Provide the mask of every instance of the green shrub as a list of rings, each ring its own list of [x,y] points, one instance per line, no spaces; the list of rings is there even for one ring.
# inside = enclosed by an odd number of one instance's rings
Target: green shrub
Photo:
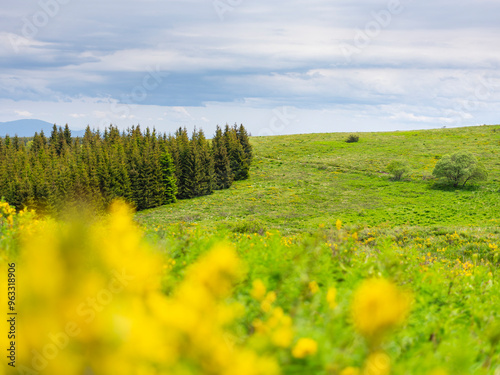
[[[409,174],[411,171],[410,167],[408,165],[405,161],[399,160],[392,160],[387,167],[388,172],[392,174],[392,178],[394,181],[398,181]]]
[[[350,134],[346,140],[347,143],[351,143],[358,142],[359,140],[359,136],[354,134]]]
[[[235,233],[239,233],[250,234],[256,233],[262,235],[268,230],[265,223],[258,219],[253,218],[249,218],[238,221],[234,223],[230,226],[230,230]]]
[[[445,179],[455,187],[460,185],[464,186],[468,181],[475,182],[487,180],[488,174],[484,166],[478,162],[477,158],[468,151],[459,151],[450,156],[451,155],[445,155],[438,161],[432,173],[436,177]]]

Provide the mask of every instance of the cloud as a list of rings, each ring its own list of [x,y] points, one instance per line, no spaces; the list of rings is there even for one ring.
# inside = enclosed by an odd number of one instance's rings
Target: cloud
[[[34,115],[30,112],[25,110],[14,110],[15,114],[21,117],[31,117]]]
[[[445,122],[448,117],[459,116],[460,121],[472,121],[483,113],[492,118],[499,112],[500,50],[498,43],[500,3],[492,0],[479,0],[421,2],[400,0],[396,11],[391,6],[399,1],[365,0],[279,0],[271,2],[236,1],[221,19],[211,0],[152,0],[140,2],[129,0],[89,1],[84,3],[72,1],[48,11],[38,3],[15,3],[0,11],[1,30],[0,35],[0,100],[60,103],[52,109],[61,117],[68,116],[77,121],[154,121],[148,118],[157,118],[159,122],[177,121],[181,124],[223,120],[225,110],[232,114],[232,108],[258,108],[261,114],[285,105],[314,113],[313,117],[325,110],[329,116],[344,121],[357,111],[375,124],[388,120],[409,124]],[[141,115],[149,108],[168,107],[151,116]],[[35,21],[45,11],[46,22]],[[251,110],[247,115],[259,118]],[[74,117],[87,112],[87,117]],[[223,112],[215,115],[215,108]]]

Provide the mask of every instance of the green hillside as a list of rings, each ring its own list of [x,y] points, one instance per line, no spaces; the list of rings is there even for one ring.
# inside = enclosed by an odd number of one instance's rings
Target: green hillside
[[[278,229],[285,233],[316,229],[320,224],[333,225],[338,218],[348,225],[373,226],[476,226],[485,227],[496,226],[500,217],[500,161],[497,156],[500,149],[500,126],[481,126],[464,128],[378,133],[361,133],[358,143],[346,143],[347,133],[311,134],[252,138],[255,155],[250,179],[236,184],[228,191],[218,191],[213,195],[186,201],[139,213],[136,218],[143,224],[167,224],[181,221],[211,227],[246,225],[254,221],[268,229]],[[431,174],[435,164],[440,157],[460,150],[470,150],[489,170],[489,180],[479,185],[457,189],[442,187],[436,184]],[[392,182],[386,169],[389,161],[400,158],[407,160],[412,169],[411,181]]]

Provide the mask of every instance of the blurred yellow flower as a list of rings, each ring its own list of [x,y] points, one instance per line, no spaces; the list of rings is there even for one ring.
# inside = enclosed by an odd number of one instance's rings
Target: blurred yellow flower
[[[370,341],[377,341],[384,333],[397,326],[403,323],[408,314],[411,300],[408,294],[402,292],[392,283],[384,279],[370,279],[364,281],[354,294],[354,299],[352,305],[352,314],[354,325],[357,331]]]
[[[292,350],[292,353],[293,357],[298,358],[304,358],[316,354],[318,347],[317,343],[315,340],[308,338],[300,338],[297,343]]]
[[[328,290],[327,295],[326,297],[329,308],[333,310],[334,309],[336,308],[337,304],[336,299],[337,291],[334,287],[330,287]]]
[[[448,375],[448,372],[446,370],[442,369],[436,369],[432,371],[428,374],[431,375]]]
[[[286,348],[291,345],[293,338],[293,329],[292,320],[290,316],[284,313],[281,307],[277,307],[272,309],[271,313],[267,321],[263,322],[260,320],[254,320],[253,324],[258,336],[276,347]]]
[[[342,226],[342,221],[338,219],[337,218],[336,225],[337,230],[340,230]]]
[[[319,287],[317,282],[315,281],[310,281],[308,285],[310,292],[314,295],[319,291]]]
[[[348,367],[344,369],[340,372],[340,375],[360,375],[361,373],[359,368],[353,367]]]
[[[389,375],[391,370],[391,362],[389,356],[385,352],[381,351],[377,351],[370,354],[367,359],[363,371],[363,375]]]
[[[259,301],[263,300],[266,294],[266,287],[264,283],[259,279],[258,279],[254,281],[253,281],[252,285],[253,287],[251,291],[251,296],[255,299]]]
[[[273,303],[276,299],[276,293],[273,291],[269,291],[271,292],[268,292],[265,298],[261,303],[261,309],[265,312],[269,312],[271,309]]]
[[[272,333],[271,337],[271,341],[276,347],[286,348],[290,346],[293,339],[293,331],[291,323],[291,318],[289,323],[287,323],[286,320]]]

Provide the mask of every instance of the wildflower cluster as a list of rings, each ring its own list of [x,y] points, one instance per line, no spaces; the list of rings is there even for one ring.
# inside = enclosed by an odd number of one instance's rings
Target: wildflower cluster
[[[241,307],[224,302],[232,291],[232,285],[243,277],[242,265],[231,246],[219,245],[186,270],[186,277],[169,297],[161,292],[160,286],[163,263],[172,263],[145,245],[126,205],[118,202],[114,204],[109,218],[90,225],[81,222],[71,223],[59,223],[48,220],[40,224],[34,234],[25,239],[19,262],[19,275],[30,275],[20,279],[19,310],[23,312],[17,360],[19,370],[25,373],[54,374],[82,374],[90,371],[95,374],[232,374],[278,374],[278,366],[274,359],[259,356],[254,350],[236,345],[227,328],[241,312]]]
[[[0,200],[0,259],[4,259],[10,255],[17,253],[18,243],[18,238],[20,233],[24,234],[31,233],[36,222],[34,211],[25,208],[17,212],[13,206],[2,200]]]
[[[279,307],[275,307],[270,312],[266,320],[262,322],[259,318],[253,322],[253,325],[257,334],[255,335],[254,339],[260,342],[256,345],[263,346],[268,346],[270,345],[279,348],[287,348],[291,345],[294,335],[291,317],[283,312],[283,309]]]
[[[13,218],[16,212],[13,206],[12,208],[8,203],[4,201],[0,201],[0,221],[2,226],[7,225],[10,227],[14,226],[13,225]]]
[[[29,374],[161,374],[184,375],[209,374],[293,374],[323,373],[347,375],[382,375],[406,373],[421,375],[453,373],[459,363],[465,373],[490,374],[498,364],[498,314],[495,308],[500,303],[494,263],[485,261],[482,255],[499,251],[494,236],[473,240],[482,244],[470,258],[460,253],[471,239],[465,235],[413,236],[411,232],[400,233],[405,244],[398,244],[399,238],[383,238],[377,228],[363,229],[332,221],[331,230],[323,227],[317,237],[294,236],[292,241],[276,232],[248,233],[213,233],[189,223],[155,225],[153,230],[146,231],[147,243],[125,204],[115,203],[108,218],[64,223],[46,219],[32,222],[31,228],[13,212],[13,225],[3,227],[9,237],[21,225],[25,225],[18,259],[19,290],[18,307],[22,313],[17,360],[19,372]],[[414,356],[433,346],[424,369]],[[470,365],[465,364],[457,348],[470,347]],[[415,292],[415,300],[408,294],[407,289]],[[481,366],[485,372],[472,372]],[[450,236],[458,239],[448,242]]]

